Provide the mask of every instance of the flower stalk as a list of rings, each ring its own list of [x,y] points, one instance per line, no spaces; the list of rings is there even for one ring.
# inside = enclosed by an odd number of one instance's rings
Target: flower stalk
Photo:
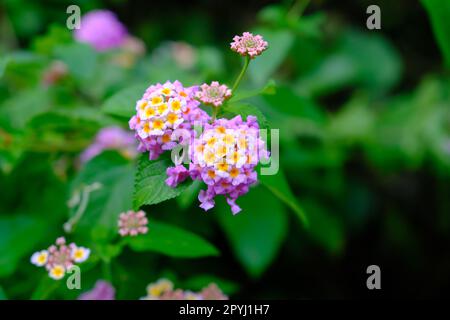
[[[251,59],[250,56],[245,56],[245,59],[243,67],[240,73],[235,81],[235,82],[232,88],[232,93],[234,94],[247,70]]]

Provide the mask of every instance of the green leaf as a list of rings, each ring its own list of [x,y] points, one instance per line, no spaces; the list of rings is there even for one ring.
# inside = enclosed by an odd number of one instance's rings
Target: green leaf
[[[244,121],[249,115],[256,116],[261,129],[269,129],[269,124],[265,116],[259,108],[249,103],[244,103],[238,102],[236,103],[225,104],[222,108],[221,115],[227,118],[231,118],[237,115],[241,115]]]
[[[0,78],[2,77],[9,61],[9,57],[7,56],[5,56],[0,58]]]
[[[133,250],[141,252],[142,251],[153,251],[173,257],[184,258],[196,258],[208,256],[216,256],[220,253],[213,245],[195,234],[163,223],[150,220],[149,225],[149,230],[147,234],[127,238],[127,242]]]
[[[233,104],[242,100],[245,100],[254,97],[258,95],[272,95],[276,93],[277,86],[274,80],[269,80],[263,88],[260,88],[252,90],[238,90],[236,94],[233,94],[232,98],[228,101],[228,104]]]
[[[114,125],[116,123],[110,118],[97,109],[81,106],[74,108],[62,108],[53,110],[40,114],[32,119],[29,124],[29,128],[49,131],[58,129],[67,131],[82,127],[84,131],[98,130],[101,127]]]
[[[218,218],[236,257],[251,277],[259,277],[270,265],[276,257],[284,239],[287,231],[287,217],[281,202],[266,189],[261,187],[251,188],[250,193],[238,199],[238,204],[243,209],[240,213],[234,216],[231,213],[229,206],[225,202],[218,203],[217,208],[219,212]]]
[[[318,204],[311,201],[304,201],[303,204],[309,214],[309,225],[308,231],[311,238],[324,247],[332,254],[337,254],[343,251],[345,241],[345,237],[343,225],[339,218],[331,213],[327,212],[326,209]]]
[[[142,155],[139,159],[137,173],[136,171],[133,204],[135,210],[139,209],[141,206],[146,205],[156,204],[172,198],[176,197],[188,187],[189,183],[183,183],[174,188],[169,187],[165,182],[167,178],[166,169],[174,164],[168,159],[162,158],[153,161],[149,160],[147,155]]]
[[[108,114],[121,117],[130,118],[135,114],[135,102],[141,98],[147,86],[146,84],[137,84],[121,90],[113,95],[108,99],[105,102],[102,106],[102,111]]]
[[[282,30],[278,31],[275,31],[267,29],[256,30],[255,32],[262,35],[265,40],[269,43],[268,49],[264,52],[257,59],[253,59],[251,62],[248,70],[250,78],[257,84],[262,85],[271,77],[285,59],[294,41],[294,36],[291,32]]]
[[[45,274],[33,292],[31,296],[31,300],[42,300],[49,299],[50,296],[60,287],[61,287],[64,282],[64,280],[55,280],[51,278],[46,274]]]
[[[99,240],[107,240],[112,238],[118,233],[117,226],[118,215],[122,212],[132,209],[132,200],[134,169],[132,163],[115,152],[109,151],[101,154],[87,163],[74,180],[71,185],[71,197],[78,192],[81,196],[81,204],[83,200],[83,191],[86,187],[95,184],[99,184],[99,188],[90,192],[87,199],[87,207],[77,222],[76,214],[79,208],[79,204],[71,210],[71,219],[75,219],[74,231],[86,234],[90,234],[92,238]]]
[[[318,13],[311,14],[307,16],[303,16],[299,19],[298,19],[293,23],[293,27],[297,30],[302,37],[309,38],[320,39],[321,36],[323,36],[323,31],[322,27],[327,19],[327,15],[323,12],[316,12]]]
[[[178,204],[182,209],[186,209],[190,207],[195,200],[197,199],[198,195],[199,192],[202,186],[203,185],[201,181],[197,180],[195,180],[191,185],[187,187],[185,191],[180,194],[181,195],[176,198]]]
[[[422,0],[422,4],[426,9],[430,18],[433,30],[435,37],[444,56],[445,62],[448,68],[450,65],[450,2],[446,0]]]
[[[277,112],[279,112],[292,117],[292,116],[314,120],[315,122],[322,123],[326,121],[326,116],[318,104],[313,101],[313,99],[306,97],[300,95],[296,93],[288,86],[283,85],[277,87],[276,93],[272,95],[268,95],[264,96],[264,100],[268,102],[273,108]]]
[[[32,251],[37,243],[45,236],[46,226],[42,221],[27,215],[16,215],[0,217],[0,277],[5,277],[11,275],[15,270],[17,265],[22,258],[27,255],[31,255]],[[33,241],[30,241],[30,236],[32,237]]]
[[[342,140],[349,143],[359,142],[364,143],[367,136],[371,134],[373,130],[375,120],[375,116],[369,106],[369,102],[367,98],[362,96],[355,96],[341,109],[330,120],[328,131],[329,137],[333,140]]]
[[[7,300],[7,298],[6,294],[1,286],[0,287],[0,300]]]
[[[43,69],[45,68],[47,61],[41,56],[36,55],[26,51],[16,51],[9,54],[2,58],[4,60],[0,64],[0,69],[4,69],[0,73],[3,73],[2,77],[7,81],[7,83],[13,87],[22,88],[29,88],[40,83],[41,81]]]
[[[47,55],[51,55],[55,48],[62,44],[66,44],[73,43],[74,39],[69,29],[64,26],[57,24],[52,24],[49,28],[46,34],[41,36],[36,37],[33,41],[32,46],[35,51],[41,54]]]
[[[282,173],[281,168],[278,173],[274,175],[259,175],[260,181],[263,185],[267,188],[277,197],[292,209],[297,215],[305,226],[306,228],[309,225],[308,218],[306,214],[298,202],[291,190],[283,172]]]
[[[108,244],[110,243],[104,244],[97,244],[96,248],[95,248],[98,255],[102,261],[109,263],[111,262],[111,260],[120,255],[123,249],[123,245],[119,242],[119,244]]]
[[[308,95],[322,95],[332,93],[351,86],[359,86],[371,91],[372,94],[376,95],[383,94],[397,84],[400,79],[402,70],[402,61],[397,51],[388,40],[379,35],[372,33],[364,33],[350,30],[345,33],[340,40],[336,50],[326,58],[322,60],[320,64],[299,80],[298,85],[298,91]]]
[[[97,64],[97,59],[98,59],[96,51],[90,46],[86,44],[76,42],[74,43],[61,45],[55,48],[55,53],[57,57],[61,60],[68,66],[70,73],[80,80],[85,80],[90,78],[94,75]]]
[[[225,68],[224,66],[223,55],[221,51],[216,48],[212,47],[204,47],[198,48],[197,55],[198,55],[197,59],[197,63],[198,67],[206,79],[207,78],[214,78],[218,75],[223,74]]]
[[[51,101],[49,92],[41,89],[33,89],[31,90],[23,91],[20,93],[15,95],[0,106],[0,127],[19,130],[24,129],[25,127],[32,118],[47,111],[51,106]]]

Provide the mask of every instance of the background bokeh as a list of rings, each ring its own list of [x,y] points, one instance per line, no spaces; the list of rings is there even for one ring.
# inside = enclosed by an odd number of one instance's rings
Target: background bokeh
[[[241,92],[262,92],[242,102],[270,127],[280,129],[281,172],[271,181],[257,187],[239,201],[244,211],[234,218],[222,202],[206,215],[198,206],[194,186],[176,199],[144,207],[149,216],[200,235],[219,249],[220,256],[195,259],[168,256],[155,252],[135,252],[127,248],[111,263],[112,282],[120,299],[137,299],[145,294],[145,285],[163,276],[172,279],[177,286],[194,290],[213,280],[232,298],[353,298],[377,296],[422,298],[447,296],[450,289],[450,92],[448,70],[450,63],[450,3],[444,0],[352,1],[200,1],[49,1],[3,0],[0,4],[0,298],[16,299],[43,298],[72,299],[80,293],[60,287],[47,294],[49,282],[44,272],[28,263],[32,253],[51,244],[63,232],[62,225],[73,213],[67,204],[78,184],[102,180],[111,188],[92,202],[75,233],[67,237],[92,248],[95,256],[83,271],[83,290],[107,274],[99,260],[115,256],[90,229],[132,197],[135,161],[109,151],[98,163],[79,164],[79,154],[91,143],[99,129],[113,124],[127,128],[128,111],[149,84],[177,79],[188,85],[217,80],[231,85],[241,65],[241,59],[228,48],[233,36],[249,29],[260,34],[269,42],[271,48],[251,63]],[[114,51],[102,54],[74,42],[70,31],[65,27],[67,6],[77,2],[83,13],[102,7],[113,11],[134,36],[145,43],[146,53]],[[382,276],[382,294],[366,290],[366,267],[372,264],[380,265]],[[382,30],[366,29],[366,7],[378,3],[382,13]],[[49,81],[46,75],[57,60],[68,67],[63,76]],[[310,220],[307,228],[299,217],[303,212]]]

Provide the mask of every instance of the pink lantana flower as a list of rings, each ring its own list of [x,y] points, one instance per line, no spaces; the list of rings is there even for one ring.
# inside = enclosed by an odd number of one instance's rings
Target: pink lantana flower
[[[94,288],[80,295],[77,300],[115,300],[115,290],[113,286],[108,282],[103,280],[98,280],[95,284]]]
[[[194,87],[184,88],[179,81],[169,82],[153,85],[148,88],[141,99],[136,102],[136,114],[129,121],[130,129],[135,130],[135,136],[139,142],[138,151],[142,152],[149,151],[149,156],[150,160],[156,159],[166,150],[170,150],[179,144],[184,143],[182,139],[189,141],[194,134],[193,125],[201,125],[210,119],[209,115],[199,107],[199,102],[194,99],[198,87]]]
[[[176,166],[167,168],[166,172],[168,177],[165,181],[167,185],[173,188],[175,188],[178,184],[182,182],[188,177],[189,177],[189,171],[182,165],[178,165]]]
[[[186,178],[187,171],[193,180],[200,180],[207,185],[207,190],[201,190],[198,196],[200,207],[206,211],[215,206],[214,198],[218,195],[225,196],[233,214],[237,214],[241,209],[236,203],[237,198],[249,192],[249,187],[257,182],[256,167],[261,158],[267,158],[269,154],[266,149],[264,141],[259,137],[259,126],[254,116],[248,116],[244,122],[240,115],[232,119],[217,119],[211,124],[205,124],[203,133],[199,137],[195,137],[189,148],[191,162],[188,169],[181,165],[167,169],[168,178],[166,182],[169,186],[174,187]]]
[[[230,89],[226,85],[220,84],[216,81],[213,81],[210,85],[206,84],[201,85],[199,90],[195,96],[203,103],[207,105],[212,105],[216,107],[221,106],[226,99],[230,98],[232,93]]]
[[[105,51],[122,46],[128,37],[128,33],[125,27],[117,18],[113,12],[106,10],[94,10],[82,16],[80,29],[75,29],[74,36],[77,41],[89,44],[98,51]]]
[[[85,163],[87,162],[105,150],[116,150],[124,156],[128,158],[132,158],[136,157],[137,153],[136,147],[137,145],[136,141],[132,132],[126,130],[116,126],[112,126],[103,128],[98,132],[95,138],[93,143],[87,148],[83,152],[80,156],[81,163]]]
[[[164,279],[160,279],[153,283],[152,283],[147,286],[147,295],[141,298],[141,300],[228,300],[228,296],[224,295],[217,285],[211,282],[207,287],[203,288],[200,292],[194,292],[189,290],[175,289],[173,284],[170,280]]]
[[[236,52],[243,56],[248,56],[253,59],[267,49],[268,45],[268,42],[264,40],[261,35],[254,35],[248,32],[244,32],[242,36],[235,36],[231,45],[231,49]]]
[[[128,212],[120,214],[118,223],[119,231],[120,236],[136,236],[139,234],[146,234],[148,231],[148,220],[144,211],[140,210],[141,211],[135,212],[130,210]]]
[[[61,237],[56,240],[56,245],[52,245],[46,250],[39,251],[33,254],[31,258],[31,263],[37,266],[46,268],[51,278],[55,280],[59,280],[63,278],[68,270],[77,263],[81,263],[87,260],[90,254],[90,249],[78,246],[74,243],[66,244],[65,237]]]

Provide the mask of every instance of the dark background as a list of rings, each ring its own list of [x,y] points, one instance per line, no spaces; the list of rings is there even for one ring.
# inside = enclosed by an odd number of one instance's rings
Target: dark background
[[[384,164],[368,159],[366,146],[361,142],[344,147],[346,158],[338,169],[343,184],[338,192],[327,191],[327,187],[312,189],[311,185],[327,184],[329,171],[319,166],[311,168],[296,165],[296,160],[290,161],[288,179],[300,201],[308,197],[325,205],[328,211],[342,223],[346,242],[342,250],[330,252],[311,239],[293,215],[289,216],[289,231],[285,243],[269,268],[259,279],[250,279],[235,259],[232,251],[223,240],[222,231],[216,226],[212,227],[212,238],[222,252],[221,260],[181,261],[161,258],[157,265],[173,270],[181,277],[190,275],[193,270],[216,271],[222,276],[231,278],[243,287],[232,298],[348,298],[375,297],[416,298],[447,297],[450,289],[450,253],[448,247],[450,239],[450,183],[448,167],[439,165],[431,158],[425,157],[418,166],[406,155],[393,164]],[[398,96],[413,95],[424,78],[433,75],[445,86],[449,84],[441,55],[426,12],[419,1],[320,0],[310,2],[304,16],[325,11],[328,23],[322,27],[321,50],[331,54],[339,32],[349,26],[364,33],[377,34],[387,39],[398,52],[403,65],[401,79],[385,93],[370,102],[388,110],[391,99]],[[277,1],[179,1],[79,1],[83,11],[99,7],[112,9],[133,35],[142,39],[150,52],[158,47],[161,41],[168,40],[184,41],[194,46],[212,45],[225,52],[232,36],[259,24],[258,12]],[[65,19],[60,10],[67,5],[62,1],[31,1],[24,7],[7,0],[3,6],[3,14],[7,13],[16,32],[15,47],[29,49],[35,37],[45,32],[51,23],[64,23]],[[313,98],[325,112],[333,118],[359,88],[355,86],[348,86]],[[288,83],[302,73],[293,61],[302,60],[303,51],[294,51],[281,68],[281,81]],[[369,4],[379,4],[382,14],[382,30],[368,31],[365,26],[367,15],[365,11]],[[381,292],[368,291],[366,287],[366,268],[373,264],[381,266]],[[130,253],[122,262],[138,264],[139,257]],[[199,222],[204,216],[196,213],[191,222]],[[298,139],[305,145],[315,145],[314,141]],[[230,64],[235,60],[226,54],[225,63]],[[449,103],[445,94],[442,103]],[[291,2],[285,1],[283,5],[289,7]]]

